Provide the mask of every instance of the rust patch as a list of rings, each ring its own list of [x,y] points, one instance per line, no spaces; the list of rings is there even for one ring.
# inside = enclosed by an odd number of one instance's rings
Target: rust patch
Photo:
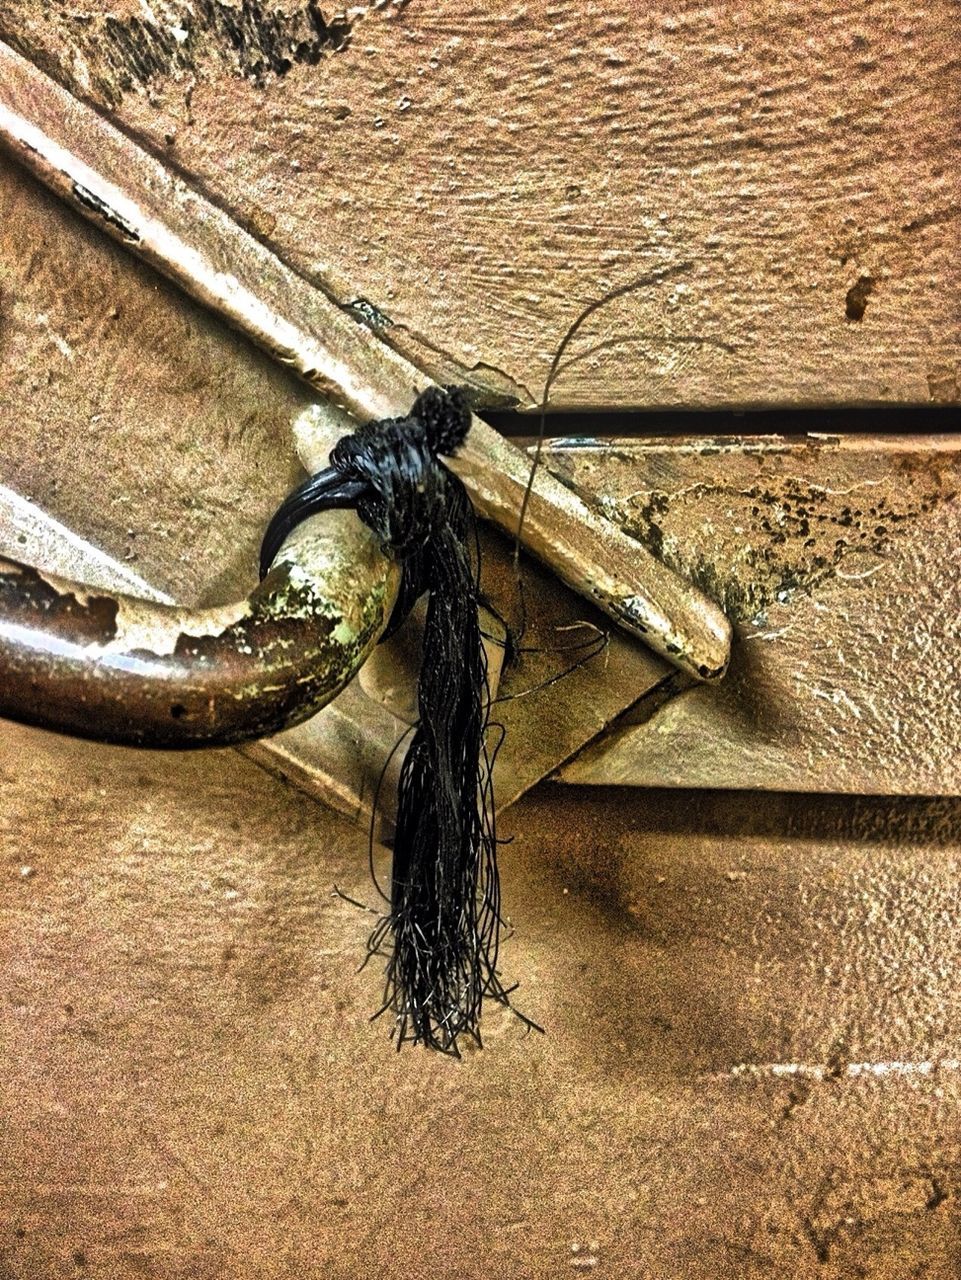
[[[336,622],[319,610],[316,597],[308,590],[296,590],[287,585],[282,595],[268,591],[263,595],[255,595],[251,612],[216,634],[203,635],[181,634],[176,641],[172,656],[191,665],[224,665],[241,662],[255,672],[281,669],[290,662],[291,652],[301,660],[305,645],[305,635],[311,635],[313,648],[323,651],[329,666],[329,654],[337,651],[332,636]]]
[[[109,643],[116,635],[117,601],[111,597],[91,595],[82,603],[74,593],[61,593],[35,569],[0,559],[0,612],[24,625],[32,625],[49,632],[68,642],[84,645]]]
[[[846,565],[854,573],[870,567],[871,559],[886,556],[900,530],[956,496],[956,481],[949,468],[937,469],[929,464],[913,472],[901,489],[866,486],[841,495],[797,477],[771,477],[743,488],[704,482],[684,487],[683,495],[658,489],[606,506],[604,511],[678,573],[683,573],[719,604],[734,622],[758,620],[772,603],[789,601],[796,593],[811,594]]]
[[[218,634],[180,635],[171,653],[123,646],[124,632],[117,599],[57,587],[33,568],[0,559],[0,716],[109,742],[180,748],[225,745],[278,731],[313,714],[350,678],[383,622],[383,599],[378,597],[356,627],[338,636],[343,620],[329,612],[308,587],[294,587],[283,569],[274,570],[250,597],[248,614]],[[118,642],[107,652],[86,652],[88,645]]]

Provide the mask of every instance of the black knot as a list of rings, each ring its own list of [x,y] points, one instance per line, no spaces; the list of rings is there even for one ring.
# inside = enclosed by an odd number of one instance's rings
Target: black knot
[[[330,465],[348,480],[365,482],[369,490],[357,501],[357,514],[380,539],[383,549],[404,558],[423,547],[447,516],[447,471],[438,461],[438,454],[451,454],[463,441],[470,426],[470,413],[460,388],[430,387],[418,397],[408,416],[371,422],[339,441],[330,454]]]
[[[434,455],[451,456],[464,441],[470,428],[471,414],[462,389],[455,386],[443,388],[431,386],[417,397],[410,416],[422,424],[430,448]]]
[[[346,478],[366,482],[365,493],[357,500],[357,514],[378,537],[383,550],[405,558],[425,544],[443,517],[446,505],[444,475],[434,455],[429,449],[423,427],[412,419],[389,419],[374,424],[340,440],[331,455],[331,465]]]
[[[322,510],[351,506],[378,537],[384,550],[406,560],[422,549],[449,514],[451,475],[437,458],[452,454],[463,442],[470,428],[471,413],[461,388],[431,386],[419,395],[408,416],[372,421],[338,441],[331,453],[330,467],[305,481],[281,506],[268,528],[261,549],[261,577],[265,574],[287,536],[301,520]]]
[[[341,440],[331,454],[331,464],[344,478],[365,482],[365,490],[357,502],[358,515],[378,537],[384,550],[404,558],[424,544],[436,527],[444,512],[444,476],[433,453],[429,449],[423,427],[412,419],[389,419],[370,425]]]

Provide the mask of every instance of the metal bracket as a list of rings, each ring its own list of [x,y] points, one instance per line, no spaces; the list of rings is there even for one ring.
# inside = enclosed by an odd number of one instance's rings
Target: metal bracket
[[[339,691],[361,663],[383,629],[396,585],[396,569],[382,556],[352,514],[310,522],[288,539],[271,574],[248,598],[224,609],[196,614],[126,597],[92,596],[82,587],[12,563],[3,568],[0,601],[0,713],[24,720],[110,740],[183,746],[229,742],[261,735],[309,716]],[[330,399],[360,418],[406,413],[414,394],[429,384],[423,374],[140,148],[13,51],[0,43],[0,142],[42,181],[119,243],[154,266]],[[716,605],[543,470],[534,480],[522,542],[564,580],[677,667],[704,681],[722,676],[729,658],[730,624]],[[468,442],[455,464],[482,514],[513,535],[531,469],[527,457],[475,416]],[[306,469],[318,470],[345,420],[337,409],[319,407],[297,438]]]

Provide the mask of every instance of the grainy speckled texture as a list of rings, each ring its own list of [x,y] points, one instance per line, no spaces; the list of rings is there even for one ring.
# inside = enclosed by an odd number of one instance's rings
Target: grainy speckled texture
[[[656,265],[692,260],[689,279],[621,300],[586,329],[555,389],[555,404],[678,406],[958,401],[961,348],[958,319],[958,15],[950,0],[905,5],[894,0],[685,3],[639,8],[629,0],[464,6],[451,0],[356,6],[345,25],[312,26],[304,3],[231,5],[202,0],[112,1],[96,6],[1,0],[0,34],[153,146],[298,268],[378,323],[391,320],[388,338],[446,380],[465,373],[495,394],[536,402],[556,343],[582,303]]]
[[[542,789],[512,810],[513,843],[503,854],[505,902],[517,929],[502,956],[523,1008],[548,1027],[542,1039],[496,1009],[486,1016],[488,1047],[459,1063],[391,1049],[384,1027],[366,1022],[381,986],[376,966],[355,972],[369,919],[330,893],[331,885],[370,901],[364,836],[231,753],[158,758],[1,727],[0,1048],[0,1274],[7,1280],[70,1276],[107,1280],[349,1280],[376,1274],[403,1280],[536,1280],[585,1272],[641,1280],[795,1277],[799,1280],[953,1280],[961,1263],[961,1172],[958,876],[961,871],[961,813],[956,802],[702,795]]]
[[[503,953],[506,975],[522,979],[521,1006],[549,1027],[543,1040],[494,1010],[485,1051],[457,1064],[394,1051],[366,1017],[380,992],[377,970],[354,973],[369,920],[328,890],[369,898],[363,835],[231,754],[158,759],[1,727],[0,1274],[7,1280],[63,1275],[108,1280],[355,1280],[355,1276],[528,1280],[580,1272],[658,1280],[773,1277],[954,1280],[961,1268],[961,1027],[957,994],[961,820],[956,802],[543,790],[511,811],[516,842],[503,852],[505,902],[518,931]],[[842,6],[677,8],[632,23],[608,7],[452,11],[415,1],[361,12],[342,51],[331,41],[283,74],[253,67],[216,35],[176,74],[106,87],[116,117],[164,151],[306,272],[368,295],[414,352],[433,342],[498,390],[536,395],[553,345],[581,299],[662,257],[699,256],[691,292],[610,311],[562,385],[559,400],[656,404],[957,399],[952,24],[951,7]],[[169,309],[165,290],[57,211],[38,246],[6,189],[0,311],[5,416],[46,449],[11,449],[13,483],[181,598],[208,598],[251,567],[258,530],[295,470],[281,442],[300,393],[189,308]],[[84,90],[80,48],[111,54],[101,18],[79,8],[0,0],[0,28]],[[91,247],[84,307],[46,302],[75,267],[78,244]],[[121,366],[129,329],[110,316],[118,294],[131,301],[122,323],[143,337],[144,365]],[[625,333],[668,330],[699,341],[618,344]],[[144,10],[131,2],[99,7],[127,24]]]
[[[573,761],[564,775],[577,782],[914,794],[958,794],[961,789],[961,577],[956,560],[961,521],[961,436],[847,437],[558,443],[548,451],[548,465],[721,602],[736,625],[734,656],[728,678],[710,690],[689,689],[669,700],[639,708],[638,723],[626,724]]]

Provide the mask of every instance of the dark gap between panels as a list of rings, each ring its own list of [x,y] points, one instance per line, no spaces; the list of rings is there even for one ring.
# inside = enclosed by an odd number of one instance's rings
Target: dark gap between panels
[[[821,434],[832,435],[863,433],[878,434],[936,434],[961,430],[961,415],[956,404],[865,408],[781,409],[730,411],[572,410],[548,412],[546,423],[546,437],[598,437],[707,436],[711,437]],[[531,438],[537,435],[540,420],[537,413],[485,409],[478,415],[505,436]]]

